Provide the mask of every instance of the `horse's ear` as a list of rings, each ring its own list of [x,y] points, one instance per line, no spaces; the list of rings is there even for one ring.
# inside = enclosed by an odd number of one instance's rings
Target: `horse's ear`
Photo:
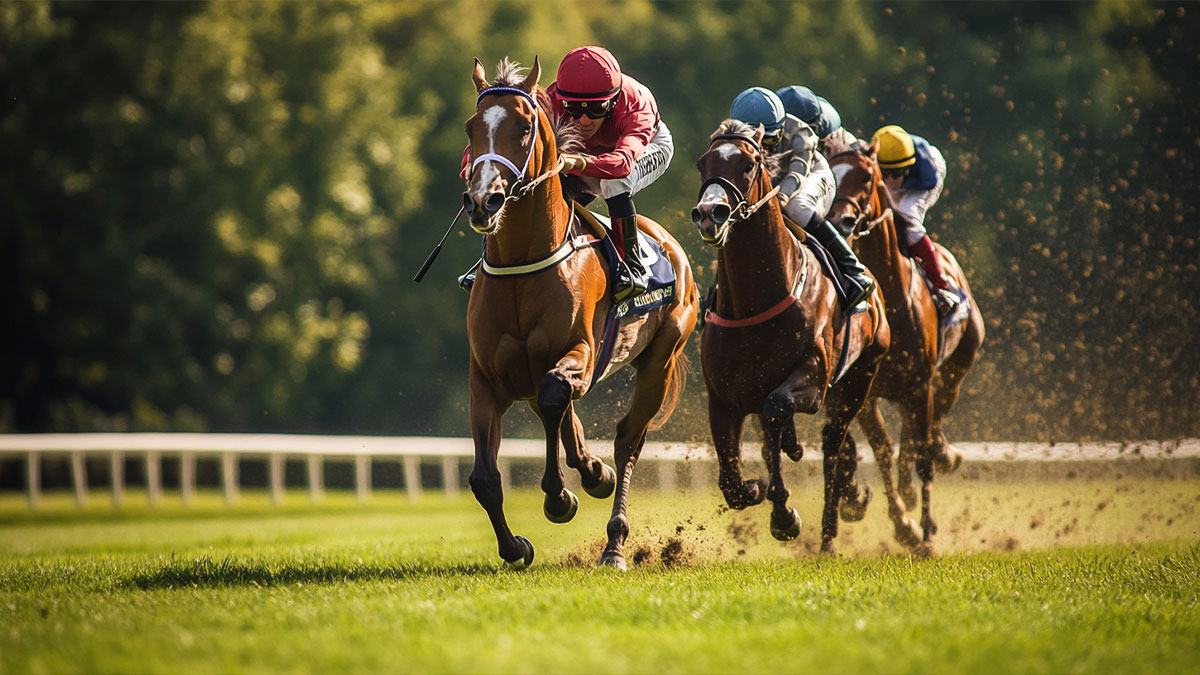
[[[476,58],[474,71],[472,75],[472,79],[477,89],[478,93],[489,87],[486,78],[485,70],[483,65],[478,58]]]
[[[874,139],[866,148],[868,156],[875,157],[878,151],[879,142],[878,139]]]
[[[532,94],[536,88],[541,75],[539,58],[535,54],[535,59],[529,73],[519,86],[519,88],[528,93]]]
[[[756,144],[761,145],[762,140],[765,134],[765,130],[764,126],[760,123],[757,127],[754,133],[754,140]]]

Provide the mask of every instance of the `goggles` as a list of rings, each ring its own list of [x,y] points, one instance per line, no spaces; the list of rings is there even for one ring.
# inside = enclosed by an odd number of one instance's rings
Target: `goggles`
[[[909,172],[909,167],[901,167],[903,168],[889,169],[883,169],[882,173],[885,178],[903,178],[907,176]]]
[[[772,150],[777,146],[778,146],[782,139],[782,135],[781,131],[777,131],[774,133],[769,133],[764,135],[761,141],[761,145],[768,150]]]
[[[576,120],[585,114],[591,119],[600,119],[607,116],[612,110],[615,105],[616,96],[608,99],[595,101],[572,101],[566,100],[562,101],[562,105],[567,114]]]

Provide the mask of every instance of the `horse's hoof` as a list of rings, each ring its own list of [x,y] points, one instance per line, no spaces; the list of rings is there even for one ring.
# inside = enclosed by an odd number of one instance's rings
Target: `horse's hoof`
[[[615,470],[607,465],[602,463],[602,475],[598,484],[589,488],[585,486],[584,489],[587,494],[594,498],[601,499],[605,499],[611,496],[615,489]]]
[[[767,493],[767,483],[761,479],[757,478],[745,482],[746,489],[750,493],[750,497],[747,506],[752,506],[762,503]]]
[[[843,521],[848,522],[856,522],[860,521],[865,517],[869,503],[872,501],[873,493],[869,487],[864,486],[859,489],[859,495],[861,498],[857,500],[843,499],[840,504],[840,516]]]
[[[780,541],[789,541],[794,539],[799,535],[801,528],[801,519],[797,510],[793,507],[789,512],[790,523],[781,526],[776,523],[774,517],[771,518],[771,523],[770,530],[773,537]]]
[[[895,537],[897,541],[906,547],[914,549],[920,545],[922,540],[922,534],[919,528],[907,517],[901,516],[901,520],[895,523]]]
[[[934,459],[935,467],[939,473],[948,474],[955,472],[961,466],[963,459],[962,454],[953,450],[948,446],[942,446],[939,452]]]
[[[549,521],[560,524],[570,522],[575,516],[578,510],[578,500],[575,494],[567,489],[563,489],[568,499],[568,505],[566,511],[560,514],[553,514],[550,507],[556,502],[551,495],[546,495],[543,507],[544,514]]]
[[[605,552],[599,561],[598,566],[615,570],[621,572],[627,571],[627,565],[625,557],[622,554],[614,552]]]
[[[936,549],[931,541],[924,541],[913,550],[914,557],[925,560],[934,558],[938,556]]]
[[[528,567],[533,562],[534,556],[534,548],[531,542],[526,538],[516,534],[515,539],[524,552],[513,560],[506,560],[510,567],[516,570],[522,570]]]
[[[832,539],[827,540],[823,540],[820,549],[820,553],[825,556],[834,557],[837,555],[836,548]]]

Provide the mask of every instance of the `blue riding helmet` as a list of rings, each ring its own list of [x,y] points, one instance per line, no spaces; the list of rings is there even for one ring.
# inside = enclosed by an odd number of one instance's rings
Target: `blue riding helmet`
[[[785,116],[785,112],[783,104],[775,93],[762,87],[754,87],[741,92],[735,99],[730,110],[730,117],[739,121],[755,126],[762,124],[767,132],[777,130],[782,124]]]
[[[816,95],[807,87],[794,85],[777,90],[776,94],[783,104],[787,113],[792,115],[812,126],[821,139],[842,126],[840,115],[832,105],[824,98]]]

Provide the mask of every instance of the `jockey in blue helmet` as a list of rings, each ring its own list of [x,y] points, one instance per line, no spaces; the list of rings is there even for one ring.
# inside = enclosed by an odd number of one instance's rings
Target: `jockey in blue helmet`
[[[817,150],[818,136],[811,126],[785,111],[783,103],[775,93],[762,87],[754,87],[744,91],[735,98],[730,111],[730,117],[753,126],[763,125],[765,131],[761,146],[770,154],[791,153],[787,174],[777,183],[780,188],[778,196],[787,217],[802,227],[829,251],[840,267],[847,282],[847,308],[853,307],[870,295],[875,284],[845,240],[825,218],[836,192],[836,183],[826,158]]]
[[[849,150],[858,139],[843,127],[840,115],[828,100],[813,93],[808,87],[794,85],[775,90],[784,106],[786,112],[805,122],[816,131],[819,139],[819,148],[827,158]]]

